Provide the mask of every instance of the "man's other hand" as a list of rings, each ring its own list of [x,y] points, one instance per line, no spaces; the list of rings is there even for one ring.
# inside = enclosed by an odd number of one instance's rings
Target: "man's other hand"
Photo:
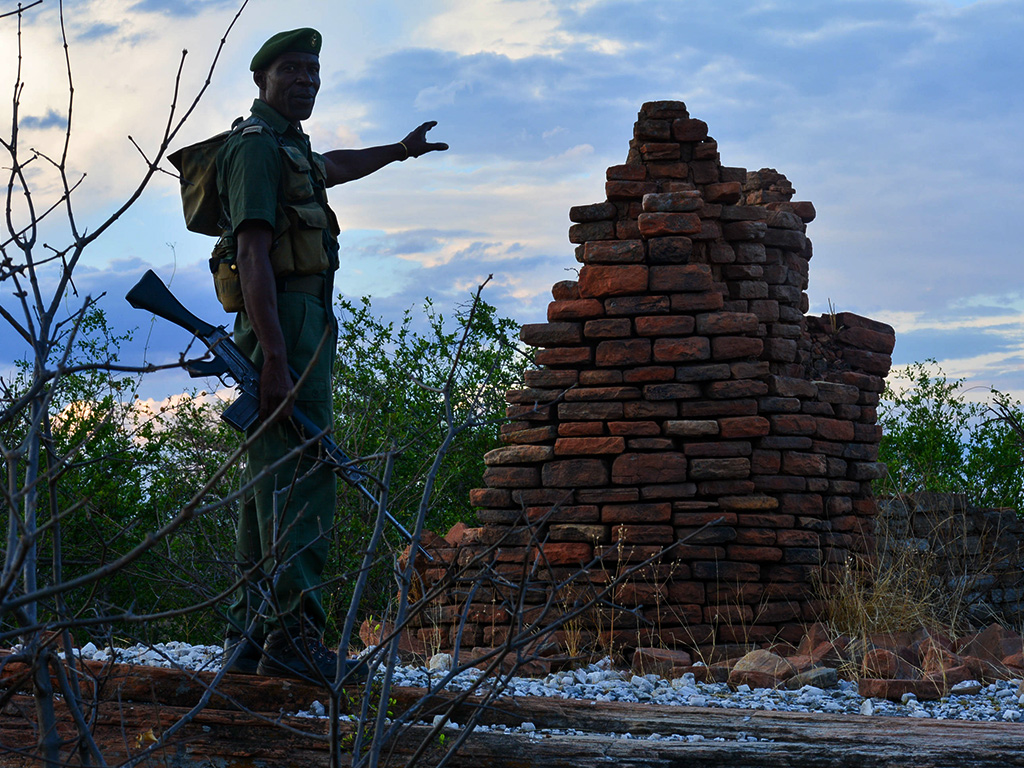
[[[418,157],[432,151],[443,151],[449,148],[447,143],[439,142],[433,143],[425,141],[427,132],[437,125],[437,121],[429,121],[422,124],[407,135],[402,142],[406,147],[410,157]]]

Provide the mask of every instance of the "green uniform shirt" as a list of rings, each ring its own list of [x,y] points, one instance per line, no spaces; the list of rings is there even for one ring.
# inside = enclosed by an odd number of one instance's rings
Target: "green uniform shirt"
[[[282,145],[300,153],[315,167],[324,168],[324,159],[320,154],[312,152],[308,136],[265,102],[255,99],[250,114],[261,119],[265,125],[258,123],[235,134],[226,142],[217,157],[218,184],[223,208],[227,215],[231,233],[235,234],[243,223],[249,221],[262,221],[279,231],[281,223],[277,221],[280,204],[285,202],[282,186]],[[327,205],[325,181],[314,172],[311,176],[314,197],[327,214],[329,220],[335,220]],[[333,232],[325,230],[324,245],[329,253],[337,254],[337,240]]]

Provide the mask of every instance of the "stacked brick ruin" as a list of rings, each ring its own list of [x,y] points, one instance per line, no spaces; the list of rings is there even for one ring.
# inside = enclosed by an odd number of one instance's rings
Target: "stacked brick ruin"
[[[470,493],[481,526],[460,532],[450,559],[463,563],[492,543],[502,541],[493,556],[514,581],[524,562],[540,564],[526,605],[543,602],[545,589],[590,563],[586,578],[599,585],[635,563],[675,546],[614,591],[614,602],[626,610],[615,627],[591,625],[592,632],[618,632],[619,645],[651,644],[727,654],[738,644],[797,639],[817,614],[815,583],[829,583],[850,555],[868,550],[875,512],[870,483],[885,471],[877,461],[876,409],[894,342],[893,328],[849,313],[807,318],[807,286],[811,244],[804,232],[815,211],[808,202],[792,202],[793,188],[781,173],[724,167],[705,123],[691,118],[681,102],[654,102],[642,106],[626,163],[607,169],[606,202],[571,209],[569,239],[577,245],[578,279],[555,284],[547,323],[523,326],[521,339],[538,349],[524,389],[508,392],[510,422],[503,427],[504,446],[486,455],[485,487]],[[462,627],[461,646],[498,644],[513,621],[512,610],[499,608],[491,591],[463,595],[448,593],[449,607],[470,601],[469,621]]]

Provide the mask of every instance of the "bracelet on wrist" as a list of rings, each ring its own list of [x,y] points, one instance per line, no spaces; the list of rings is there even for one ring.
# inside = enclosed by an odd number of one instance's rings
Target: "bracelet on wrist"
[[[405,150],[405,157],[400,160],[403,162],[411,156],[408,148],[405,144],[401,141],[397,143],[399,143],[401,147]]]

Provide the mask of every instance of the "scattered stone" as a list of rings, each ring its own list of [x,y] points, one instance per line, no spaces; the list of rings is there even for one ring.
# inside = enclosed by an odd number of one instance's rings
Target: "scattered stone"
[[[451,670],[453,665],[453,658],[450,654],[444,653],[439,653],[432,656],[428,662],[428,669],[432,672],[447,672]]]
[[[792,676],[794,672],[793,666],[785,659],[767,650],[756,650],[747,654],[736,662],[729,674],[728,681],[730,685],[736,688],[745,684],[753,688],[774,688]]]
[[[829,667],[816,667],[804,672],[799,673],[788,679],[785,683],[785,687],[790,690],[796,690],[808,685],[824,689],[832,688],[838,685],[839,679],[837,670]]]

